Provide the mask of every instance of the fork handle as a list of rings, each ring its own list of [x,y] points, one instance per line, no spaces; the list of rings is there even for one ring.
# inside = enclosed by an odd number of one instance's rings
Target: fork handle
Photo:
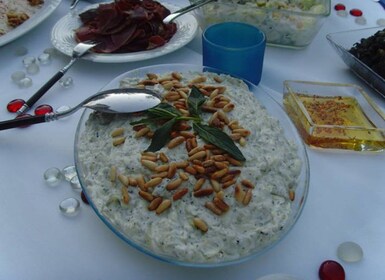
[[[24,105],[17,111],[17,115],[21,115],[23,113],[36,103],[55,83],[64,75],[65,71],[60,70],[37,91],[32,97],[28,99]]]

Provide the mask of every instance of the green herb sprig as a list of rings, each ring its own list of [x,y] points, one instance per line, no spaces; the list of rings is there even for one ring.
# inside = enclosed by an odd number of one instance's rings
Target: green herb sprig
[[[193,121],[193,129],[203,140],[212,144],[220,148],[228,153],[237,160],[244,161],[246,160],[242,153],[229,136],[221,130],[217,128],[202,124],[202,118],[200,117],[201,111],[201,106],[205,103],[206,98],[197,87],[193,86],[190,92],[187,102],[190,115],[189,117],[183,116],[176,108],[171,105],[166,103],[162,103],[153,108],[149,109],[147,112],[148,118],[129,123],[132,125],[147,124],[157,124],[160,122],[164,122],[154,133],[150,144],[146,151],[156,152],[167,144],[171,137],[171,132],[173,127],[178,121],[185,120]]]

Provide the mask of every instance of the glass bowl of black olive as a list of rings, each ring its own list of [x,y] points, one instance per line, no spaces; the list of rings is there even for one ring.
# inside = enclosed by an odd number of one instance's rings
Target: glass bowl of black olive
[[[385,97],[385,27],[371,27],[373,28],[368,28],[353,30],[331,33],[326,36],[326,38],[344,62],[353,72],[381,95]]]

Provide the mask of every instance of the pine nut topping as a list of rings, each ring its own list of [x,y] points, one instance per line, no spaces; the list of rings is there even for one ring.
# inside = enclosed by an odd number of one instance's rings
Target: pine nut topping
[[[183,188],[178,191],[174,193],[173,198],[174,201],[181,199],[182,197],[188,193],[188,188]]]
[[[187,181],[189,178],[189,176],[183,171],[179,171],[179,176],[183,181]]]
[[[160,172],[168,171],[169,167],[169,164],[163,164],[165,165],[160,165],[154,168],[156,169],[153,171]]]
[[[117,170],[116,166],[111,166],[109,174],[109,178],[110,182],[115,182],[117,177]]]
[[[129,185],[129,178],[126,176],[122,174],[118,174],[118,179],[121,183],[122,185],[127,186]]]
[[[153,211],[158,208],[161,203],[163,199],[162,197],[157,197],[153,199],[148,206],[148,209],[149,211]]]
[[[122,136],[124,133],[124,128],[121,127],[119,128],[114,129],[111,133],[111,137],[113,137]]]
[[[154,199],[153,195],[151,193],[140,190],[138,193],[142,198],[150,202]]]
[[[167,156],[162,152],[159,154],[159,158],[163,163],[167,163],[169,160]]]
[[[158,185],[162,182],[162,178],[158,177],[156,178],[154,178],[145,183],[145,189],[148,189],[154,187]]]
[[[112,141],[113,146],[118,146],[124,143],[126,139],[126,137],[117,137],[119,138],[114,138],[113,143]]]
[[[193,195],[196,197],[201,197],[211,195],[213,193],[213,189],[209,188],[202,189],[202,188],[196,191],[194,191]]]
[[[244,205],[248,205],[251,200],[252,196],[252,190],[250,189],[248,189],[245,194],[243,199],[242,202]]]
[[[130,199],[130,197],[128,193],[127,188],[124,186],[123,185],[121,189],[122,197],[122,201],[124,204],[128,204]]]
[[[215,206],[221,210],[221,211],[226,212],[228,211],[230,207],[224,200],[217,197],[214,197],[213,202]]]
[[[193,218],[193,223],[196,228],[200,230],[204,233],[208,231],[208,227],[205,221],[200,218]]]
[[[296,200],[295,199],[295,191],[291,189],[289,191],[289,199],[292,201]]]
[[[179,145],[183,143],[185,140],[186,139],[182,136],[177,136],[179,137],[176,137],[171,140],[170,141],[167,146],[170,149],[174,148]]]
[[[157,165],[155,162],[148,160],[141,160],[141,164],[147,168],[153,171],[156,171]]]
[[[222,210],[221,210],[212,202],[210,201],[205,203],[205,207],[210,210],[215,214],[217,215],[221,215],[222,214]]]
[[[173,190],[174,190],[180,186],[182,182],[182,179],[178,178],[179,179],[176,179],[172,181],[171,181],[166,185],[166,189],[170,191]]]
[[[170,179],[174,177],[176,173],[177,169],[177,164],[175,163],[171,163],[168,170],[167,177],[168,178]]]
[[[234,190],[234,194],[236,201],[241,202],[239,203],[243,203],[243,200],[245,196],[245,193],[241,186],[238,184],[237,184]]]
[[[201,189],[201,188],[205,182],[206,180],[205,178],[201,178],[197,180],[193,188],[194,191],[196,191],[200,189]]]
[[[146,127],[145,127],[141,129],[135,133],[135,137],[137,138],[141,137],[145,135],[149,132],[150,132],[150,128]]]
[[[171,200],[167,199],[165,199],[165,201],[164,199],[156,209],[156,214],[158,214],[158,215],[162,213],[166,210],[171,207]]]
[[[249,180],[247,179],[243,179],[242,181],[241,179],[241,184],[246,187],[249,188],[254,188],[254,187],[253,183]]]

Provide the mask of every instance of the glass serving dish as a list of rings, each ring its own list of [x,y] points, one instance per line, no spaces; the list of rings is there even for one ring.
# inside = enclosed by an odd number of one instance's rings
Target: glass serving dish
[[[217,23],[227,21],[244,22],[255,26],[265,33],[267,40],[267,44],[273,46],[293,48],[303,48],[310,44],[327,18],[330,14],[331,4],[330,0],[298,1],[258,1],[254,0],[238,1],[224,1],[220,0],[215,2],[207,4],[195,10],[194,11],[200,26],[203,30],[208,26]],[[190,0],[191,4],[198,0]]]
[[[362,29],[339,32],[327,34],[326,38],[337,53],[348,67],[360,78],[371,87],[384,97],[385,97],[385,79],[376,73],[367,65],[354,56],[349,51],[355,43],[359,43],[362,38],[367,38],[375,34],[376,32],[384,29],[384,27],[375,27],[373,28],[366,28]]]
[[[268,242],[259,243],[257,239],[252,239],[250,243],[245,244],[242,236],[228,234],[225,229],[221,236],[226,236],[226,246],[232,251],[242,245],[253,249],[244,254],[233,255],[222,259],[223,251],[207,260],[199,260],[189,259],[192,250],[199,250],[185,247],[184,242],[194,239],[193,247],[199,248],[204,256],[212,254],[220,244],[210,239],[211,223],[206,233],[202,233],[191,224],[190,207],[196,207],[199,211],[203,211],[209,215],[209,219],[234,223],[232,208],[222,216],[217,216],[203,207],[203,200],[198,199],[196,203],[202,203],[197,206],[185,204],[185,198],[194,200],[192,193],[194,178],[187,179],[184,186],[190,192],[182,199],[183,204],[174,201],[170,209],[160,215],[148,211],[148,203],[136,194],[140,189],[140,185],[135,187],[128,187],[130,199],[128,205],[123,205],[124,198],[120,193],[120,187],[114,186],[111,179],[112,167],[107,162],[104,155],[100,157],[101,149],[106,149],[113,155],[118,147],[112,147],[111,132],[117,126],[124,127],[124,122],[119,122],[121,118],[129,118],[133,116],[111,115],[104,115],[96,124],[101,126],[90,134],[86,132],[99,116],[91,110],[85,109],[80,119],[75,138],[75,163],[80,182],[85,195],[99,218],[119,237],[133,247],[157,259],[177,265],[197,267],[213,267],[234,264],[244,261],[262,254],[271,248],[286,236],[295,225],[304,207],[309,187],[309,164],[305,147],[293,124],[281,106],[267,93],[260,88],[245,82],[255,97],[274,119],[280,123],[284,135],[296,148],[292,151],[299,156],[295,166],[282,166],[279,172],[284,173],[293,168],[298,168],[299,176],[290,183],[294,191],[284,198],[274,192],[271,196],[288,206],[290,213],[282,227],[278,227],[277,233],[270,237]],[[149,73],[160,75],[174,72],[185,73],[189,71],[200,73],[222,73],[218,70],[194,65],[176,64],[161,65],[145,67],[130,71],[119,76],[106,85],[103,89],[117,88],[121,85],[121,81],[126,78],[141,80]],[[116,166],[126,165],[128,173],[134,171],[136,167],[129,157],[134,153],[132,143],[125,148],[121,148],[118,153],[123,161]],[[261,217],[267,222],[271,214],[264,214],[264,208],[252,211],[238,206],[235,211],[240,211]],[[234,201],[233,186],[225,189],[225,201]],[[166,242],[174,242],[175,236],[184,240],[183,244],[175,244],[166,248],[159,248]],[[263,238],[264,234],[254,227],[242,229],[242,234],[253,234],[257,232]],[[102,198],[104,194],[110,192],[111,188],[115,188],[119,197],[109,197],[106,203]],[[134,212],[129,211],[146,211],[147,218],[136,220]],[[176,233],[174,227],[168,225],[170,220],[177,221],[181,231]],[[137,224],[148,225],[146,230],[132,230]],[[110,178],[106,184],[97,183],[98,176],[102,176],[103,180]],[[102,147],[97,144],[103,136],[107,137],[108,141],[101,143]],[[111,118],[117,117],[118,123],[111,123]],[[253,157],[254,148],[247,157]],[[269,159],[273,162],[280,163],[280,160]],[[152,192],[162,191],[166,191],[155,188]],[[261,203],[268,203],[266,199],[261,199]],[[258,199],[253,196],[252,200],[257,203]],[[124,216],[123,221],[119,219],[120,215]],[[126,133],[127,141],[131,136]],[[243,222],[239,222],[239,226],[243,227]],[[140,159],[140,151],[136,157]],[[179,149],[185,149],[183,144]]]
[[[313,147],[359,151],[377,152],[385,150],[385,115],[381,110],[370,98],[363,89],[355,85],[347,84],[324,83],[300,81],[284,81],[284,107],[296,126],[305,143]]]

